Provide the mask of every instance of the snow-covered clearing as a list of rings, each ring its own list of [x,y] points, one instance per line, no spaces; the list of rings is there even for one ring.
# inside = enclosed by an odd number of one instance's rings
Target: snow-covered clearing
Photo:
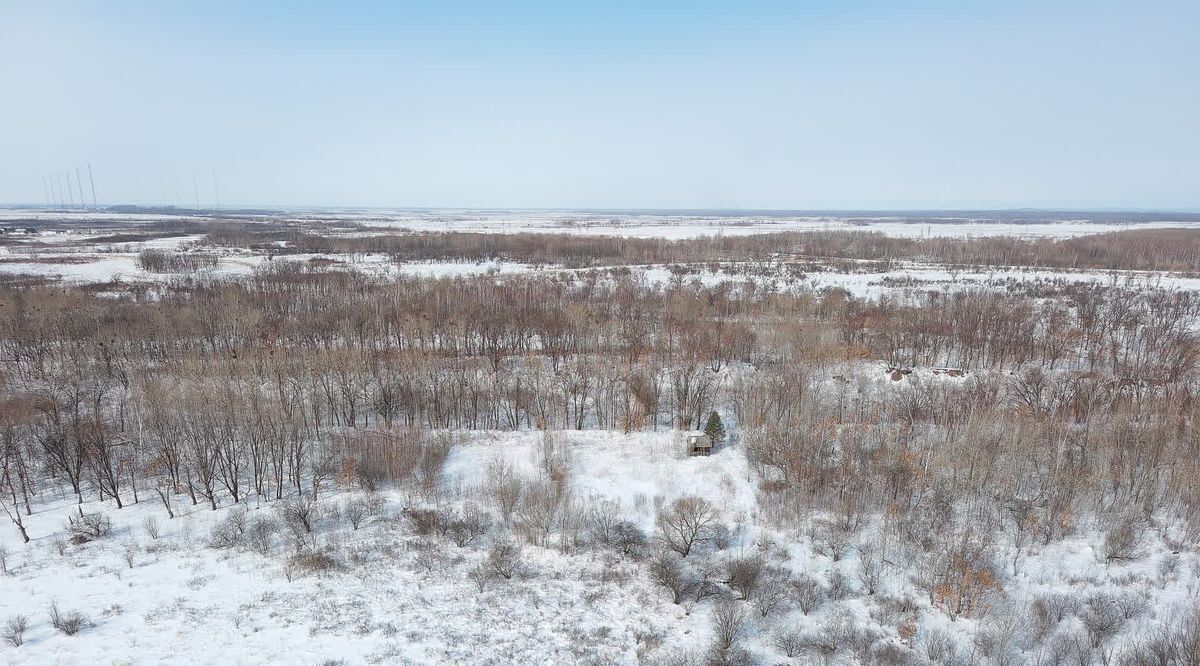
[[[321,533],[322,544],[336,551],[341,566],[333,573],[288,576],[281,548],[272,556],[206,547],[212,527],[236,508],[227,505],[214,512],[176,496],[177,517],[171,521],[148,489],[137,504],[117,510],[110,503],[84,502],[83,511],[107,513],[114,523],[111,537],[58,552],[54,539],[77,509],[72,496],[42,501],[28,520],[32,542],[22,546],[11,529],[3,529],[0,541],[9,551],[9,574],[0,578],[0,619],[23,613],[31,620],[25,646],[0,648],[8,664],[72,664],[102,654],[115,663],[167,663],[306,664],[339,657],[350,663],[565,663],[635,663],[640,639],[686,646],[689,633],[703,633],[702,615],[688,616],[644,581],[632,563],[594,551],[565,556],[554,549],[527,548],[527,572],[513,581],[497,581],[481,593],[465,573],[484,556],[478,547],[463,548],[413,539],[400,510],[427,500],[410,492],[388,491],[386,507],[359,530],[330,520]],[[617,499],[652,525],[654,507],[681,494],[701,493],[731,508],[754,505],[743,458],[736,450],[708,458],[676,458],[677,437],[670,433],[622,436],[605,433],[570,433],[577,495]],[[532,466],[538,437],[527,433],[461,433],[467,443],[454,448],[446,469],[448,486],[471,480],[492,456],[503,456],[523,468]],[[92,624],[74,637],[62,636],[49,625],[45,613],[55,599],[63,611],[80,611]],[[149,538],[142,523],[153,515],[162,525],[158,539]],[[250,499],[250,516],[273,513],[270,503]],[[132,566],[124,559],[129,545],[136,543]],[[347,494],[329,495],[327,502],[343,501]]]
[[[482,540],[460,548],[444,538],[417,537],[401,511],[420,506],[456,506],[476,498],[483,471],[497,459],[532,477],[537,471],[543,436],[538,433],[458,432],[444,469],[443,493],[429,495],[412,488],[384,490],[382,508],[354,531],[343,512],[327,514],[316,531],[315,541],[337,564],[326,572],[289,564],[281,534],[265,556],[245,547],[218,549],[209,546],[214,527],[241,509],[225,501],[217,512],[175,496],[177,517],[170,521],[150,489],[142,489],[141,502],[118,510],[109,502],[86,501],[83,512],[107,514],[114,525],[110,536],[82,545],[63,545],[55,539],[78,509],[70,493],[49,492],[27,520],[33,542],[23,546],[6,523],[0,534],[9,572],[0,578],[0,619],[24,614],[30,621],[22,647],[0,647],[0,658],[11,664],[72,664],[102,660],[122,664],[318,664],[330,659],[352,664],[662,663],[699,654],[711,643],[712,600],[672,603],[669,592],[651,582],[644,563],[595,545],[564,552],[555,547],[524,546],[524,570],[510,580],[490,580],[482,591],[468,574],[486,557],[486,541],[498,539],[498,525]],[[1098,552],[1099,535],[1085,532],[1043,549],[1031,545],[1014,573],[1010,564],[1004,581],[1007,596],[987,618],[950,620],[917,592],[907,575],[886,567],[874,595],[858,581],[858,553],[853,546],[837,561],[817,552],[807,535],[774,531],[763,522],[755,495],[758,482],[737,445],[707,457],[684,457],[679,432],[628,434],[571,430],[554,436],[565,448],[572,494],[580,502],[615,501],[625,516],[652,532],[656,510],[687,494],[711,500],[730,529],[729,543],[692,556],[692,561],[718,563],[757,552],[793,576],[806,575],[845,589],[809,613],[787,605],[762,618],[747,601],[746,647],[762,663],[790,663],[774,644],[780,634],[869,636],[874,652],[915,639],[896,635],[894,621],[900,607],[914,607],[919,618],[917,641],[945,633],[966,656],[979,636],[1013,613],[1023,613],[1036,594],[1059,593],[1081,601],[1094,594],[1129,595],[1133,614],[1118,639],[1130,640],[1200,601],[1200,562],[1193,553],[1172,554],[1159,542],[1134,562],[1105,564]],[[54,601],[64,613],[81,612],[88,621],[75,637],[52,629],[46,613]],[[326,507],[340,506],[362,493],[328,488],[321,494]],[[248,517],[275,516],[278,503],[248,498]],[[839,652],[840,664],[859,661],[852,650]],[[157,519],[162,533],[152,539],[146,520]],[[862,533],[860,545],[876,540],[873,526]],[[1060,631],[1073,631],[1069,617]]]

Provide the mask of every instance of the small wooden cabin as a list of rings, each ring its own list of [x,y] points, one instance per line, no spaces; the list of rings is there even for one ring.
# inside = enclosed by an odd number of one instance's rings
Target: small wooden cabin
[[[709,435],[702,433],[692,433],[687,436],[688,452],[689,456],[702,455],[710,455],[713,445],[712,439]]]

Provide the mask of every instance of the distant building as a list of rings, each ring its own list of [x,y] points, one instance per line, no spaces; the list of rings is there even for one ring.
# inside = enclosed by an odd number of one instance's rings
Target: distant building
[[[713,439],[708,435],[701,432],[687,434],[688,453],[693,456],[698,455],[710,455],[713,445]]]

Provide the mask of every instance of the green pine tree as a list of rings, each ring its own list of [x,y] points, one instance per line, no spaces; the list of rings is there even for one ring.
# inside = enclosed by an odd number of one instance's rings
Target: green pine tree
[[[705,434],[711,438],[714,444],[718,444],[724,441],[726,434],[725,428],[717,412],[713,411],[710,415],[704,429]]]

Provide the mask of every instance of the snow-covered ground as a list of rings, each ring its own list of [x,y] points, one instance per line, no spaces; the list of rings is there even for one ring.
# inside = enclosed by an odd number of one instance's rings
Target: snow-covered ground
[[[24,646],[0,648],[0,659],[11,664],[109,663],[317,664],[336,659],[348,664],[666,663],[700,654],[712,639],[712,601],[673,603],[667,591],[650,583],[645,564],[594,546],[570,550],[524,546],[524,571],[510,580],[492,579],[481,590],[468,574],[486,557],[486,542],[499,538],[496,525],[483,540],[460,548],[442,537],[416,537],[402,510],[419,506],[452,506],[477,498],[483,470],[499,459],[526,476],[536,474],[542,447],[539,433],[458,432],[444,469],[444,492],[430,497],[413,488],[384,490],[384,507],[355,531],[343,516],[327,516],[316,530],[317,544],[338,563],[329,571],[309,571],[288,564],[281,535],[265,556],[248,548],[211,548],[212,528],[238,510],[226,500],[217,512],[175,496],[176,518],[170,521],[150,489],[142,489],[141,502],[118,510],[109,502],[85,501],[83,512],[109,515],[114,527],[111,536],[78,546],[56,544],[56,536],[78,509],[72,496],[48,489],[27,521],[33,542],[23,545],[6,523],[0,531],[9,573],[0,577],[0,621],[21,613],[30,619]],[[759,482],[736,445],[708,457],[684,457],[679,432],[625,434],[589,431],[556,434],[570,469],[569,486],[578,502],[616,501],[625,517],[653,531],[656,510],[687,494],[712,501],[731,530],[730,544],[697,557],[716,563],[759,552],[792,576],[809,575],[828,585],[838,574],[850,582],[843,598],[829,600],[808,614],[789,604],[763,618],[746,602],[745,648],[762,663],[809,663],[814,654],[788,660],[774,644],[786,632],[818,637],[852,625],[872,636],[875,646],[892,645],[915,662],[932,636],[947,635],[966,657],[982,631],[990,631],[1013,614],[1026,615],[1035,596],[1056,592],[1081,602],[1094,594],[1129,595],[1132,611],[1115,641],[1127,641],[1200,602],[1200,561],[1193,552],[1175,554],[1156,541],[1136,562],[1105,564],[1097,549],[1103,537],[1086,531],[1045,548],[1029,547],[1018,568],[1005,568],[1005,597],[985,619],[949,619],[925,600],[905,573],[885,567],[880,587],[871,595],[856,580],[858,553],[854,546],[838,561],[817,552],[805,533],[781,533],[764,526],[755,493]],[[47,612],[55,601],[62,612],[81,612],[89,622],[79,634],[67,637],[50,627]],[[920,628],[916,637],[898,637],[893,617],[901,605],[912,606]],[[250,518],[276,515],[275,503],[252,498],[245,501]],[[360,493],[329,488],[322,493],[327,507],[341,505]],[[834,663],[863,663],[845,645],[833,657]],[[144,524],[153,516],[162,532],[153,539]],[[1061,633],[1078,630],[1072,615],[1055,630]],[[858,543],[879,542],[869,527]]]
[[[397,263],[385,254],[371,253],[339,254],[287,254],[270,257],[263,252],[240,248],[206,248],[198,245],[203,235],[185,235],[128,243],[95,243],[95,239],[106,234],[72,231],[48,233],[37,237],[38,245],[0,246],[0,274],[41,276],[78,284],[121,282],[162,282],[181,274],[148,272],[139,267],[138,254],[148,249],[182,252],[198,251],[217,254],[217,267],[195,272],[196,277],[233,277],[247,275],[271,262],[293,262],[352,269],[384,280],[398,276],[442,277],[519,274],[540,271],[589,271],[552,266],[533,266],[517,262],[495,261],[416,261]],[[1042,282],[1123,284],[1133,282],[1171,289],[1192,291],[1200,289],[1200,278],[1139,271],[1078,271],[1035,269],[1022,267],[996,267],[984,270],[911,262],[883,271],[810,270],[803,274],[793,274],[786,265],[764,266],[753,263],[723,263],[715,272],[709,264],[628,266],[630,271],[653,283],[665,284],[679,276],[685,281],[698,280],[709,286],[726,281],[741,281],[750,277],[775,280],[779,288],[801,286],[815,289],[842,288],[859,297],[877,298],[889,294],[905,294],[926,290],[953,291],[976,288],[1005,288]]]
[[[1168,220],[1122,225],[1069,219],[1021,224],[960,219],[920,225],[902,217],[851,218],[832,216],[574,212],[570,211],[478,211],[326,210],[258,215],[264,220],[312,225],[358,225],[360,230],[336,233],[369,234],[405,230],[420,231],[541,232],[681,238],[715,234],[747,234],[797,230],[853,229],[878,231],[891,236],[945,236],[964,237],[1006,235],[1059,238],[1131,228],[1190,227],[1193,223]],[[111,243],[101,241],[119,230],[137,231],[138,225],[171,221],[197,222],[208,219],[181,214],[92,212],[0,209],[0,222],[33,219],[60,225],[34,236],[18,236],[18,243],[0,247],[0,274],[40,276],[80,284],[122,282],[162,282],[180,274],[144,272],[138,264],[138,253],[148,249],[217,252],[218,266],[195,273],[202,277],[247,275],[270,261],[291,261],[348,267],[382,279],[398,276],[444,277],[567,270],[553,266],[533,266],[512,262],[415,261],[396,265],[387,255],[365,253],[345,255],[290,254],[268,258],[264,252],[238,248],[200,248],[201,234],[188,234],[135,242]],[[1193,290],[1200,288],[1200,279],[1152,273],[1093,271],[1055,271],[1002,266],[984,271],[960,270],[945,266],[909,263],[884,272],[811,271],[802,276],[779,275],[779,288],[800,285],[818,290],[835,287],[869,298],[927,290],[951,291],[973,288],[1008,288],[1017,283],[1056,281],[1062,283],[1127,281],[1132,279],[1172,289]],[[715,273],[706,266],[687,269],[682,278],[712,285],[725,281],[746,279],[741,267],[730,265]],[[664,284],[676,276],[678,267],[658,265],[629,267],[649,281]]]
[[[19,613],[30,619],[25,646],[0,648],[0,658],[10,664],[75,664],[102,656],[113,663],[314,664],[336,657],[350,663],[600,663],[635,663],[641,635],[681,647],[704,629],[703,614],[689,616],[643,580],[632,563],[591,551],[566,556],[553,549],[526,547],[527,573],[511,581],[496,581],[481,593],[466,573],[485,556],[481,548],[434,542],[432,553],[413,536],[399,512],[423,499],[400,489],[386,492],[386,508],[355,532],[343,521],[327,521],[320,534],[321,544],[335,550],[341,565],[336,572],[288,577],[281,544],[268,556],[237,550],[215,550],[206,546],[213,526],[235,509],[231,504],[212,512],[203,504],[191,506],[183,494],[175,498],[177,517],[172,521],[148,488],[138,504],[118,510],[109,502],[85,501],[84,512],[105,512],[115,525],[111,537],[58,552],[54,540],[77,510],[73,497],[55,496],[39,503],[27,521],[33,541],[23,546],[6,522],[0,530],[0,542],[8,551],[8,575],[0,577],[0,622]],[[576,496],[613,499],[652,526],[654,508],[683,494],[703,494],[735,513],[754,506],[742,455],[734,450],[707,458],[682,458],[675,433],[630,435],[590,432],[569,434]],[[538,437],[530,433],[464,433],[465,443],[454,448],[446,467],[447,486],[472,484],[489,459],[499,455],[532,474]],[[72,638],[59,634],[49,625],[46,614],[54,600],[64,612],[79,611],[88,617],[91,625]],[[271,503],[249,499],[250,516],[274,514]],[[152,540],[142,524],[151,515],[161,523],[160,537]],[[350,493],[327,494],[330,504],[346,500]],[[134,549],[132,566],[124,559],[128,548]]]
[[[714,212],[625,212],[553,210],[490,210],[316,209],[229,213],[241,221],[281,221],[363,226],[370,233],[386,230],[489,232],[494,233],[560,233],[657,238],[688,238],[718,234],[741,235],[794,231],[853,230],[882,232],[890,236],[913,237],[966,237],[1011,236],[1061,238],[1133,228],[1200,227],[1200,223],[1174,219],[1166,213],[1161,218],[1138,216],[1138,223],[1103,223],[1064,215],[1059,218],[1052,214],[1031,212],[1027,221],[1014,222],[1011,215],[997,218],[981,213],[974,217],[918,213],[846,213],[810,214]],[[68,224],[141,224],[172,221],[206,221],[221,216],[221,211],[211,211],[209,216],[161,213],[127,213],[33,209],[0,209],[0,224],[30,220]]]

